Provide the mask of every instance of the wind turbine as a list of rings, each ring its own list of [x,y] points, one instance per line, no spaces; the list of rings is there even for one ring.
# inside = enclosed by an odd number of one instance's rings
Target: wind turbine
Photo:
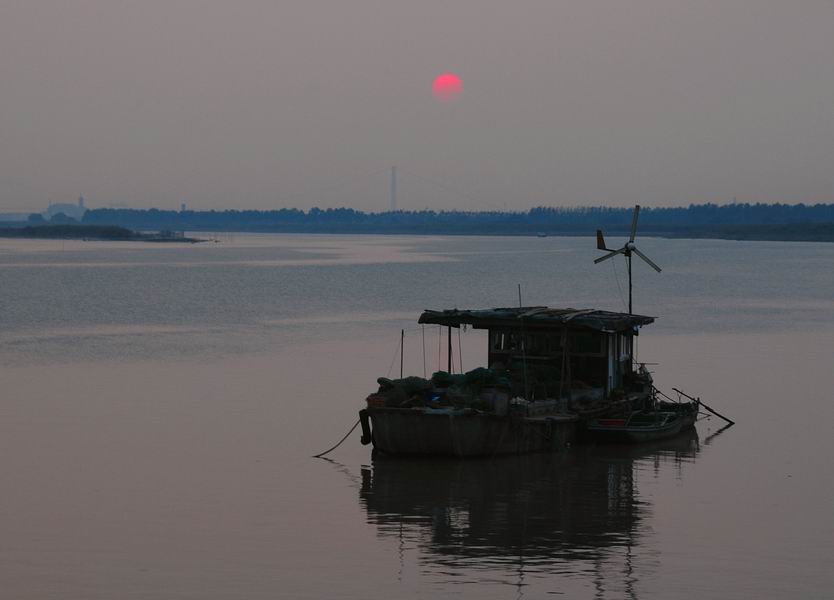
[[[609,253],[594,260],[595,264],[606,260],[620,254],[624,255],[627,260],[627,264],[629,284],[629,301],[628,306],[629,314],[632,314],[632,254],[636,254],[657,272],[661,272],[661,268],[644,254],[638,250],[634,243],[637,231],[637,225],[640,206],[636,205],[634,209],[629,241],[621,248],[616,250],[606,247],[602,231],[597,229],[597,246],[599,250],[607,251]]]

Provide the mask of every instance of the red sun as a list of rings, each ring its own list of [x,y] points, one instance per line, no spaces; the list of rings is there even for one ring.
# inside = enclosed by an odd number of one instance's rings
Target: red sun
[[[457,100],[463,92],[463,83],[460,77],[453,73],[445,73],[438,76],[434,81],[432,91],[436,100],[443,102],[449,102]]]

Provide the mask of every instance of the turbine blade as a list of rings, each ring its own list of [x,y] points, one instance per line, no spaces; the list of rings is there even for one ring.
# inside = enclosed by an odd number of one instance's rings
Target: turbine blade
[[[619,250],[611,251],[610,253],[594,260],[594,263],[597,264],[624,252],[624,251],[625,250],[621,249]]]
[[[632,248],[632,251],[645,261],[650,266],[658,272],[661,272],[661,268],[657,265],[644,254],[636,248]]]
[[[603,238],[603,233],[601,230],[597,230],[596,234],[597,238],[597,248],[600,250],[608,250],[605,245],[604,236]]]
[[[640,205],[635,205],[633,214],[633,218],[631,227],[630,242],[634,242],[636,236],[637,228],[638,217],[640,209]]]

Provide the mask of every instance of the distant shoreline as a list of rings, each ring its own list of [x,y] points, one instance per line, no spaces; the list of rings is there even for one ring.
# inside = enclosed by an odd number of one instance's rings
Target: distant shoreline
[[[693,228],[668,234],[647,232],[643,231],[640,235],[647,236],[675,238],[702,239],[718,239],[738,241],[780,241],[803,242],[834,242],[834,223],[797,223],[799,224],[761,225],[718,225],[710,227]]]
[[[48,239],[98,241],[124,241],[198,243],[206,240],[188,237],[172,232],[144,233],[117,226],[99,225],[83,225],[63,224],[61,225],[43,225],[0,228],[0,238],[25,239]]]
[[[369,235],[516,236],[525,237],[591,237],[597,229],[585,226],[543,228],[535,231],[514,229],[509,227],[454,227],[450,225],[436,226],[426,225],[422,226],[410,225],[371,227],[361,224],[313,224],[295,225],[287,224],[282,226],[246,227],[190,227],[189,230],[219,233]],[[792,223],[784,224],[710,225],[657,227],[643,227],[638,234],[643,237],[656,237],[674,239],[711,239],[745,241],[834,242],[834,223]],[[116,225],[97,225],[75,224],[22,226],[4,222],[0,227],[0,238],[35,239],[72,239],[94,241],[124,241],[198,243],[206,240],[184,236],[181,230],[163,230],[157,233],[142,232]],[[609,225],[603,228],[607,237],[629,235],[626,227]]]

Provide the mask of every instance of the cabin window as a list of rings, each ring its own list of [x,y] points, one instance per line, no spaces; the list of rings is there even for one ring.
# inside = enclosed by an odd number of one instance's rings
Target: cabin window
[[[521,354],[523,350],[528,356],[557,358],[565,351],[562,344],[563,336],[562,331],[546,332],[534,332],[508,331],[491,331],[491,348],[492,352]],[[582,356],[605,356],[605,336],[597,332],[571,331],[569,335],[570,354]],[[618,355],[626,358],[630,356],[631,346],[630,337],[618,336]]]
[[[520,335],[512,332],[499,331],[493,334],[493,342],[492,346],[493,350],[501,352],[508,352],[516,349],[520,349],[521,340]]]
[[[541,332],[527,333],[523,334],[519,331],[492,331],[491,336],[491,349],[495,352],[515,352],[519,353],[523,351],[530,355],[543,356],[558,354],[561,350],[561,335]],[[524,348],[521,347],[524,341]]]
[[[517,350],[521,351],[521,334],[514,332],[508,332],[501,331],[493,333],[493,338],[492,347],[494,351],[507,352]]]
[[[572,335],[570,350],[571,354],[584,355],[599,355],[603,354],[603,336],[594,332],[577,332]]]
[[[619,338],[619,346],[620,348],[619,357],[621,361],[625,361],[629,359],[632,355],[632,336],[620,335]]]
[[[504,332],[493,332],[493,341],[492,348],[496,351],[500,351],[504,350],[505,336]]]

